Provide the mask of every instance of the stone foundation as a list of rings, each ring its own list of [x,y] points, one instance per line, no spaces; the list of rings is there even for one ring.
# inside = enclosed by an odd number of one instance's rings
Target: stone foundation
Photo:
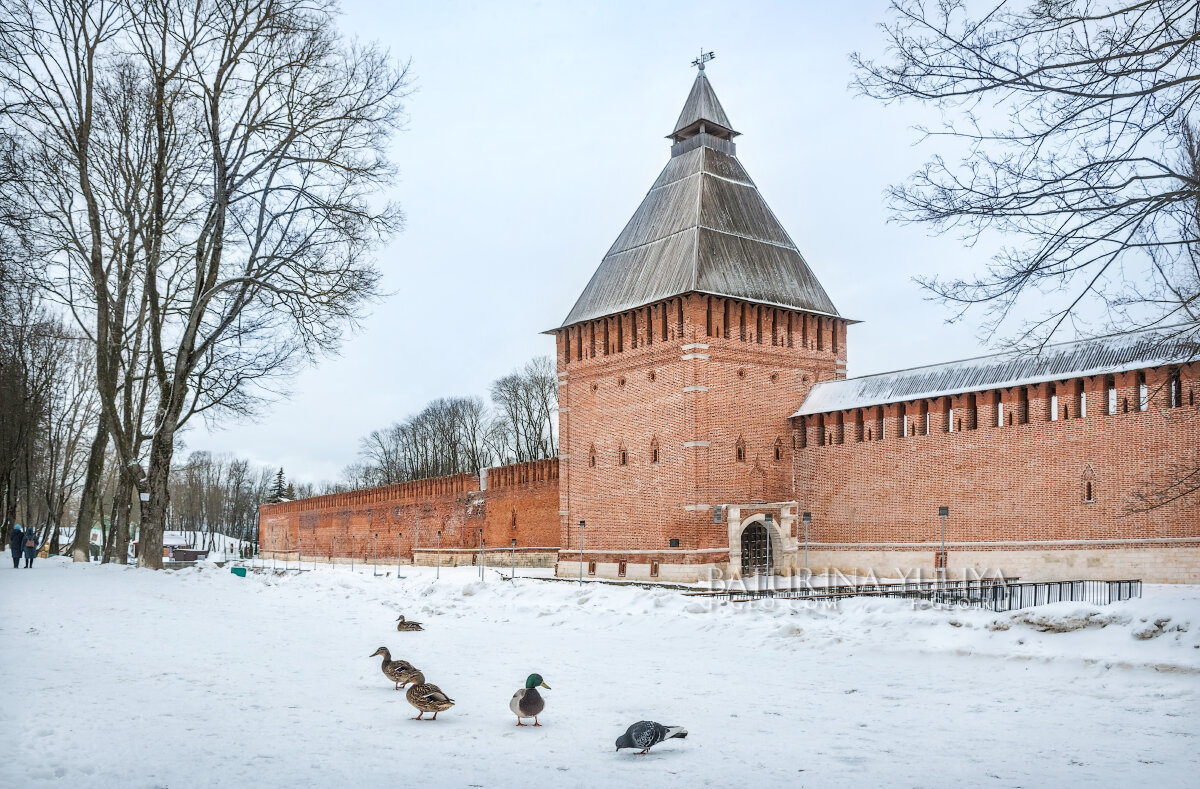
[[[707,582],[716,573],[723,572],[722,567],[724,563],[682,564],[659,562],[657,577],[651,574],[652,566],[649,561],[627,561],[625,575],[620,575],[618,562],[597,561],[594,574],[589,575],[587,562],[584,566],[584,579],[592,578],[596,579],[685,583]],[[564,578],[575,578],[579,576],[580,565],[578,560],[560,559],[555,566],[555,575]]]
[[[1069,580],[1110,580],[1139,579],[1146,583],[1200,584],[1200,544],[1174,546],[1117,548],[1085,548],[968,550],[949,547],[947,551],[947,572],[950,577],[1004,575],[1026,581]],[[814,576],[828,572],[862,576],[873,574],[881,578],[905,576],[934,577],[936,547],[917,550],[809,550],[809,570]]]
[[[949,578],[1014,577],[1024,581],[1104,580],[1139,579],[1146,583],[1200,584],[1200,543],[1172,546],[1114,548],[1064,547],[1033,549],[1006,548],[986,550],[947,547],[947,574]],[[808,550],[808,568],[812,576],[859,577],[927,579],[935,578],[936,547],[921,546],[910,549],[830,549],[824,546]],[[721,561],[694,563],[658,562],[658,575],[651,575],[651,562],[645,557],[629,555],[622,576],[619,561],[595,561],[595,573],[591,573],[585,556],[584,578],[687,583],[733,581],[741,579],[740,563]],[[793,576],[803,573],[803,550],[795,550],[795,540],[783,539],[783,549],[774,554],[773,568],[775,576]],[[578,578],[580,563],[567,553],[560,555],[554,571],[558,577]]]
[[[414,565],[432,567],[439,564],[444,567],[478,566],[480,555],[479,549],[442,549],[440,552],[434,549],[419,549],[414,552]],[[557,546],[544,548],[518,548],[515,554],[515,563],[517,568],[554,568],[558,550]],[[514,556],[512,552],[501,549],[486,551],[485,562],[487,567],[502,570],[513,565]]]

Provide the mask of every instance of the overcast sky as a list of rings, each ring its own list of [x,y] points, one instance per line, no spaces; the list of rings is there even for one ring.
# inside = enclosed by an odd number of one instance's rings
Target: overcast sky
[[[977,319],[947,326],[948,308],[928,301],[912,276],[967,271],[986,263],[987,250],[967,248],[957,237],[930,237],[928,228],[889,223],[885,186],[901,181],[935,151],[911,127],[939,120],[919,108],[887,107],[851,93],[850,52],[879,53],[884,41],[878,28],[886,2],[746,2],[364,2],[348,0],[341,28],[349,36],[383,41],[398,58],[411,58],[416,90],[408,102],[408,129],[396,138],[393,155],[401,175],[392,195],[407,211],[407,228],[378,255],[389,296],[339,352],[291,381],[291,395],[266,407],[260,419],[186,434],[187,449],[229,452],[285,471],[296,482],[332,481],[355,457],[360,436],[414,413],[435,396],[485,394],[489,382],[538,354],[553,354],[553,339],[540,332],[558,326],[669,157],[668,135],[688,94],[701,45],[717,54],[706,71],[739,136],[737,154],[843,316],[864,321],[848,330],[850,376],[990,353],[977,339]]]

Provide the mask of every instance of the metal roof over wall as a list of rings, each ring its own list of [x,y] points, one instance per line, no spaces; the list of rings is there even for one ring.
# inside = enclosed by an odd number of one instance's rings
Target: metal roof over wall
[[[838,315],[832,301],[734,154],[733,143],[696,128],[678,134],[674,154],[605,257],[562,325],[567,326],[640,307],[686,293],[699,292],[829,315]],[[689,118],[710,120],[728,128],[728,120],[703,73],[697,78],[679,122],[685,126],[696,125]]]
[[[1039,354],[1013,352],[815,384],[794,417],[824,413],[987,390],[1113,373],[1200,360],[1200,324],[1154,328],[1046,346]]]

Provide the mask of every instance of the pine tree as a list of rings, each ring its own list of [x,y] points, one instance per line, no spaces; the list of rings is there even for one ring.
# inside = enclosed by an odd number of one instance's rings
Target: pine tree
[[[294,500],[296,496],[295,491],[294,485],[289,481],[286,487],[285,494],[286,499],[290,500]]]
[[[281,466],[276,475],[269,494],[268,501],[271,503],[276,503],[280,501],[284,498],[286,491],[284,471]]]

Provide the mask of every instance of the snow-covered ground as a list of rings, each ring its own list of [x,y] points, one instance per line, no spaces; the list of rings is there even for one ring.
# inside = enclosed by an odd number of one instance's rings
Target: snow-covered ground
[[[0,716],[7,746],[0,768],[0,786],[359,786],[370,785],[483,786],[1193,786],[1200,771],[1200,587],[1148,587],[1144,599],[1103,607],[1063,603],[1009,614],[921,609],[899,600],[855,600],[829,606],[721,604],[665,590],[524,580],[479,582],[474,569],[405,568],[402,580],[341,567],[288,575],[253,574],[243,579],[210,565],[166,573],[53,560],[38,560],[32,570],[0,570],[0,660],[8,685]],[[458,703],[432,722],[409,720],[415,713],[368,656],[382,645],[419,666]],[[647,757],[614,750],[613,742],[629,723],[645,718],[689,728],[689,737],[660,744]],[[517,728],[507,701],[532,671],[551,685],[541,728]],[[425,622],[424,633],[396,633],[397,613]]]

